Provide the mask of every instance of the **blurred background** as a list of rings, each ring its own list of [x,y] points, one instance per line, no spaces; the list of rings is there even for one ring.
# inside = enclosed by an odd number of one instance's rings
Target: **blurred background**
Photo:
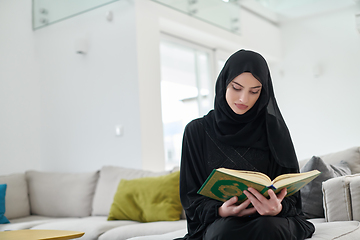
[[[265,57],[269,64],[276,96],[284,118],[290,130],[299,160],[333,152],[360,145],[360,26],[360,0],[111,0],[1,0],[0,8],[0,175],[31,170],[74,172],[98,170],[105,165],[111,165],[158,171],[179,166],[183,129],[190,120],[204,115],[213,108],[214,86],[218,74],[227,58],[234,52],[242,48],[257,51]]]

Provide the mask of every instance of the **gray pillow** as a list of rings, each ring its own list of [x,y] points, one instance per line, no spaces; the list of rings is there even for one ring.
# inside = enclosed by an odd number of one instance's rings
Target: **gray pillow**
[[[6,202],[5,209],[6,209],[5,216],[11,221],[12,219],[26,217],[30,215],[30,209],[28,193],[28,188],[26,179],[24,173],[17,173],[13,174],[0,176],[0,184],[7,184],[7,187],[5,199],[5,204]]]
[[[303,187],[300,191],[302,199],[302,207],[304,214],[306,218],[325,218],[323,207],[322,182],[332,178],[351,174],[351,171],[346,162],[342,161],[337,164],[327,164],[319,157],[314,156],[301,168],[300,172],[305,172],[313,170],[318,170],[322,173],[311,182]]]
[[[31,215],[37,215],[51,217],[89,217],[92,209],[92,200],[94,195],[96,184],[98,180],[98,172],[96,171],[85,173],[69,173],[51,172],[27,171],[26,176],[28,184]]]

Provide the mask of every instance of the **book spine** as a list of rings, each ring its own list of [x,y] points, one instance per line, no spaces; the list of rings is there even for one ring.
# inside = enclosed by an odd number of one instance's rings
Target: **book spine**
[[[200,193],[204,187],[205,187],[207,183],[215,173],[215,172],[218,170],[214,169],[213,170],[204,183],[201,187],[197,192],[199,195]]]

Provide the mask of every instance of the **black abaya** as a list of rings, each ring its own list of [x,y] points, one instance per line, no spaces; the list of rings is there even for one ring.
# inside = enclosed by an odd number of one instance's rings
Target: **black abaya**
[[[314,226],[301,215],[301,205],[299,193],[284,199],[282,203],[283,207],[281,212],[275,217],[261,216],[257,215],[250,217],[235,217],[221,218],[218,214],[218,209],[222,204],[222,202],[205,197],[196,193],[211,172],[215,168],[223,167],[235,169],[250,170],[257,170],[263,172],[272,178],[281,174],[294,172],[298,172],[297,169],[292,169],[280,166],[271,156],[270,151],[251,148],[236,148],[222,143],[215,138],[211,128],[207,127],[207,123],[204,118],[200,118],[189,123],[185,130],[183,142],[182,160],[180,174],[180,193],[182,204],[185,210],[188,224],[188,234],[182,239],[194,240],[207,239],[222,239],[226,240],[237,239],[304,239],[311,236],[314,231]],[[269,221],[272,227],[269,231],[268,226],[263,223]],[[282,235],[284,238],[277,238]]]
[[[257,171],[265,173],[272,179],[279,175],[287,173],[295,173],[299,171],[297,159],[290,135],[284,120],[277,105],[273,90],[271,77],[266,61],[260,54],[251,51],[241,50],[232,55],[227,61],[216,82],[216,92],[214,109],[205,116],[189,123],[185,129],[183,140],[180,176],[180,198],[186,214],[188,226],[188,234],[182,239],[196,240],[222,239],[226,240],[237,239],[293,239],[302,240],[311,236],[315,230],[313,225],[303,217],[301,209],[301,200],[299,192],[283,199],[281,212],[275,217],[255,215],[248,217],[232,217],[222,218],[218,214],[218,209],[223,203],[198,194],[197,192],[213,169],[223,167],[233,169]],[[244,114],[236,114],[227,103],[226,94],[227,88],[233,79],[245,72],[250,72],[261,84],[261,92],[255,104]]]

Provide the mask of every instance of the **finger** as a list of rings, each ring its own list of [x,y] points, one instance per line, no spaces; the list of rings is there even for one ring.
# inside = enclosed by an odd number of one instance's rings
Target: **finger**
[[[255,208],[256,209],[258,210],[261,206],[262,204],[256,197],[251,194],[253,193],[251,193],[246,190],[243,191],[244,193],[248,198]]]
[[[277,196],[277,198],[281,201],[284,199],[287,194],[287,189],[285,188],[281,190],[281,191]]]
[[[282,201],[286,195],[287,193],[286,188],[285,188],[281,190],[281,192],[276,195],[273,190],[268,190],[268,193],[270,197],[270,199],[276,199],[280,201]]]
[[[236,206],[235,212],[237,212],[237,216],[243,216],[253,214],[257,211],[256,210],[254,207],[248,208],[247,208],[250,204],[251,203],[250,199],[246,199],[246,200],[237,207]]]
[[[270,189],[268,190],[268,194],[271,200],[272,199],[277,199],[280,197],[276,195],[272,189]],[[280,192],[279,195],[281,194]]]
[[[250,199],[247,199],[242,203],[236,208],[242,209],[245,209],[249,206],[251,202]]]
[[[223,205],[227,207],[233,205],[237,202],[237,196],[235,196],[226,201]]]
[[[243,192],[252,203],[253,200],[257,200],[255,196],[250,192],[248,190],[244,190]]]
[[[248,188],[248,191],[251,192],[252,195],[256,197],[260,202],[261,200],[261,202],[266,200],[266,198],[260,193],[255,189],[253,188]]]
[[[252,215],[256,213],[258,211],[253,207],[251,208],[245,209],[238,214],[237,216],[239,217]]]
[[[247,199],[239,205],[237,206],[233,209],[234,211],[234,212],[238,213],[247,208],[251,202],[249,201],[251,200]]]

